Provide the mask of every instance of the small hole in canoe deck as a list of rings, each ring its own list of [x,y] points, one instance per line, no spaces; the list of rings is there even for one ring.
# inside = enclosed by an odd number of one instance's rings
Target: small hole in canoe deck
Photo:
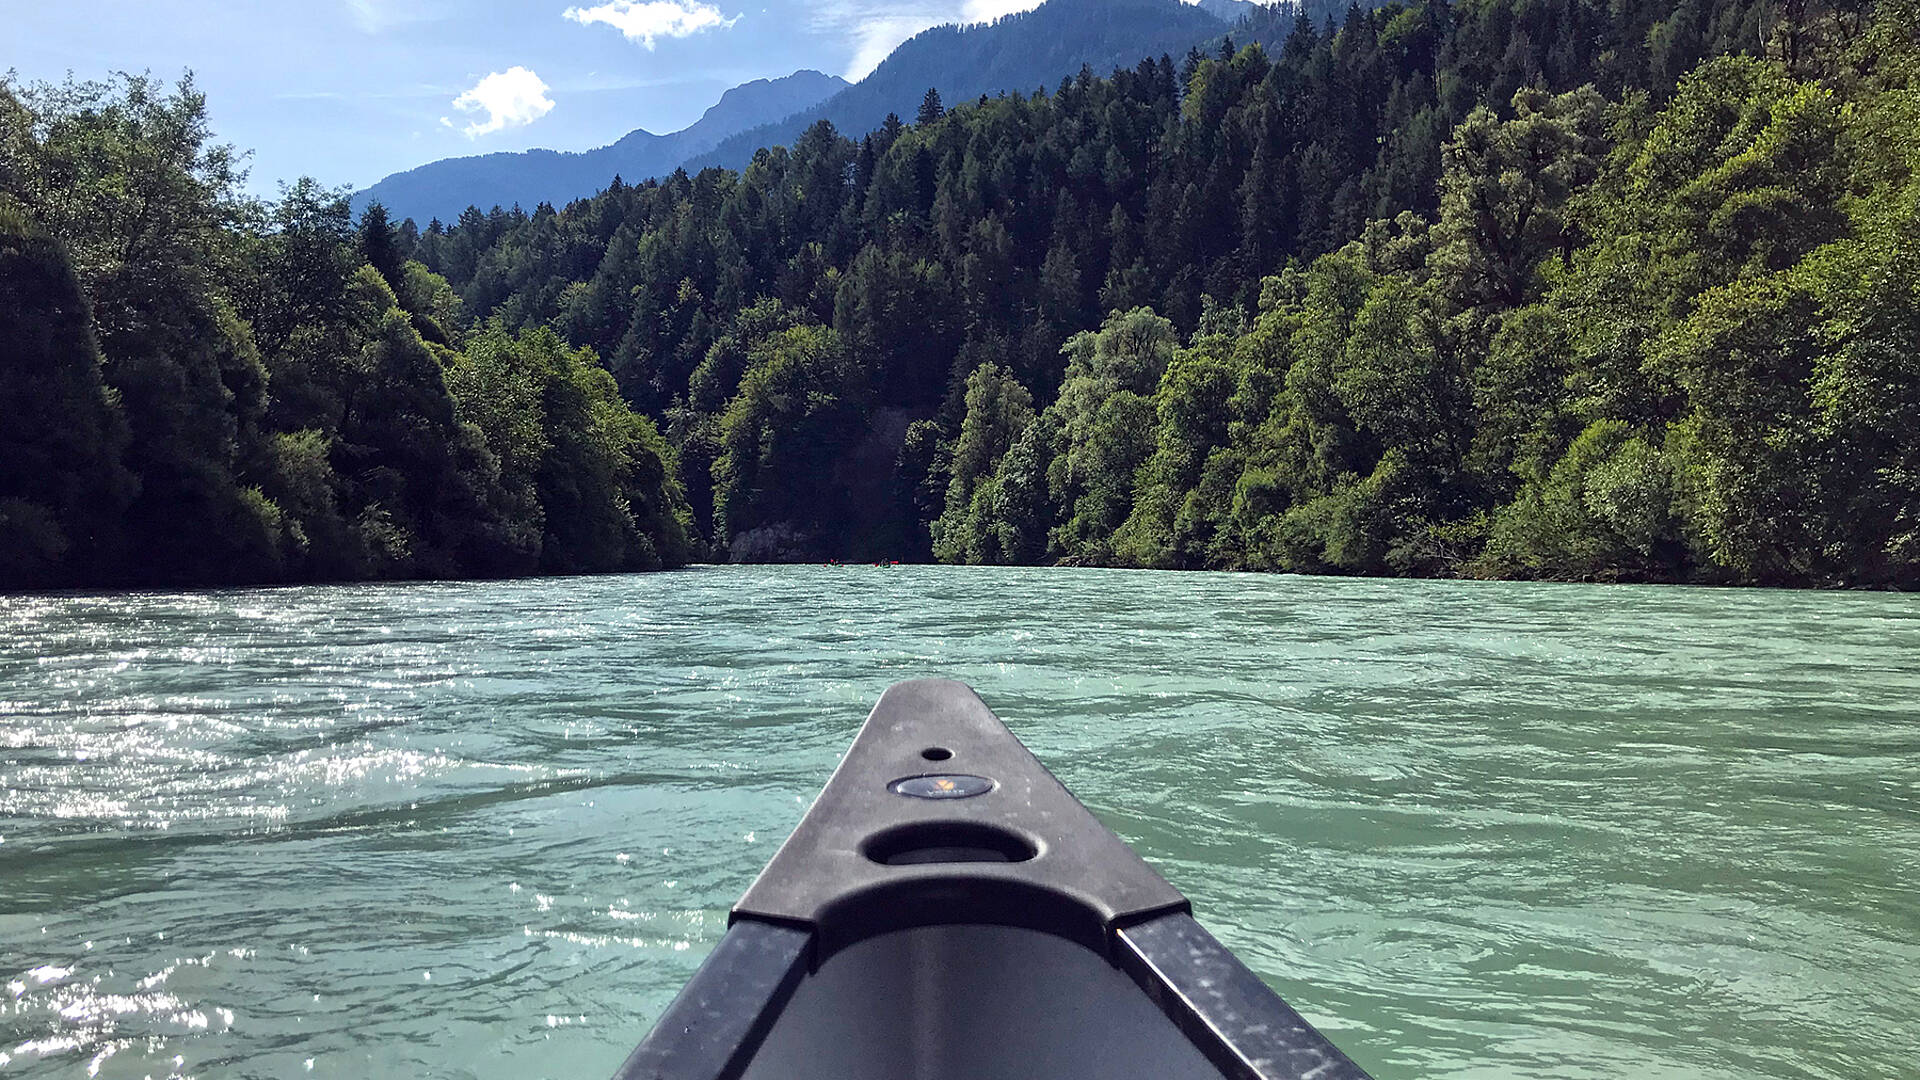
[[[936,863],[998,862],[1022,862],[1033,858],[1038,852],[1031,842],[1014,832],[996,826],[965,822],[923,822],[892,828],[868,839],[862,846],[864,854],[874,862],[894,866]]]
[[[942,761],[950,759],[954,753],[948,748],[935,746],[927,748],[920,753],[923,758],[930,761]]]

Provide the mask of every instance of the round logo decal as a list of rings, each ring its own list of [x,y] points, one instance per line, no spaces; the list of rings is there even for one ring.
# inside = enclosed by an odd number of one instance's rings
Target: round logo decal
[[[895,781],[888,786],[896,794],[909,797],[934,800],[970,798],[987,793],[996,786],[994,781],[983,777],[961,774],[948,774],[911,777]]]

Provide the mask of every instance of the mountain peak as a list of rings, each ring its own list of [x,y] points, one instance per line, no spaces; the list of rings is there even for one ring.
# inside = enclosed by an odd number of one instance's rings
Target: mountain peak
[[[729,128],[728,134],[767,121],[769,113],[786,107],[789,102],[803,99],[809,105],[822,101],[852,85],[842,78],[810,69],[803,69],[781,78],[755,80],[734,87],[725,92],[717,103],[708,109],[697,126],[714,125]],[[787,112],[771,118],[778,120],[800,108],[789,108]]]

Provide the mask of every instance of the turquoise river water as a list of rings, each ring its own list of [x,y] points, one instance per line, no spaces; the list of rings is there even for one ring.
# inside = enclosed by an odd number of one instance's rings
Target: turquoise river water
[[[726,911],[795,823],[885,686],[923,674],[965,678],[1088,805],[1190,896],[1202,921],[1380,1080],[1424,1078],[1920,1078],[1920,597],[1037,570],[824,568],[719,569],[579,580],[0,599],[0,1077],[607,1077],[724,931]]]

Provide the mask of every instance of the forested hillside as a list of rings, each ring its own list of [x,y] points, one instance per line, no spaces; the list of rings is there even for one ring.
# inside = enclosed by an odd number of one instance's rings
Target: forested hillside
[[[1240,35],[1277,44],[1069,80],[1051,94],[976,101],[850,140],[821,125],[735,174],[716,170],[611,192],[559,214],[471,216],[448,234],[423,236],[419,257],[449,277],[474,315],[550,327],[605,357],[632,401],[665,420],[701,530],[738,558],[883,557],[1351,572],[1822,583],[1913,582],[1920,548],[1920,476],[1909,436],[1919,418],[1910,289],[1913,8],[1718,3],[1686,5],[1474,2],[1352,10],[1339,28],[1263,11]]]
[[[1102,73],[1169,51],[1177,54],[1224,33],[1230,20],[1180,0],[1048,0],[1035,9],[999,18],[992,23],[932,27],[900,45],[868,76],[815,107],[735,135],[712,150],[685,161],[689,172],[712,166],[741,169],[764,147],[790,144],[822,119],[855,136],[877,127],[890,112],[909,112],[930,88],[955,101],[1015,90],[1025,92],[1050,85],[1086,65]]]
[[[564,356],[583,380],[604,365],[634,408],[661,421],[665,446],[635,417],[645,460],[671,463],[640,505],[689,504],[692,530],[732,559],[894,558],[1403,574],[1820,584],[1920,584],[1920,229],[1920,65],[1914,0],[1871,4],[1437,1],[1350,11],[1340,25],[1260,11],[1220,51],[1069,79],[1050,93],[941,104],[852,140],[822,123],[746,166],[620,186],[561,210],[470,212],[452,229],[396,229],[376,216],[347,244],[340,221],[290,199],[180,271],[101,277],[85,235],[110,221],[40,191],[18,195],[11,251],[45,269],[37,341],[53,341],[61,400],[91,402],[98,435],[53,430],[22,441],[106,451],[44,451],[79,478],[57,490],[0,479],[16,528],[153,519],[147,444],[226,424],[223,447],[269,440],[272,457],[236,450],[209,483],[247,509],[166,503],[201,532],[251,537],[226,521],[299,520],[282,440],[313,431],[336,475],[379,475],[387,448],[360,440],[283,388],[356,354],[308,325],[389,326],[445,371],[449,457],[503,480],[440,519],[511,528],[517,400],[457,376],[491,355]],[[207,414],[194,422],[130,372],[115,290],[177,290],[230,279],[190,348]],[[305,279],[304,221],[320,216],[340,296],[361,298],[362,322],[268,296]],[[396,501],[369,480],[339,481],[361,500],[329,517],[380,551],[364,508]],[[124,516],[60,491],[138,492]],[[75,293],[92,298],[100,361],[70,311]]]

